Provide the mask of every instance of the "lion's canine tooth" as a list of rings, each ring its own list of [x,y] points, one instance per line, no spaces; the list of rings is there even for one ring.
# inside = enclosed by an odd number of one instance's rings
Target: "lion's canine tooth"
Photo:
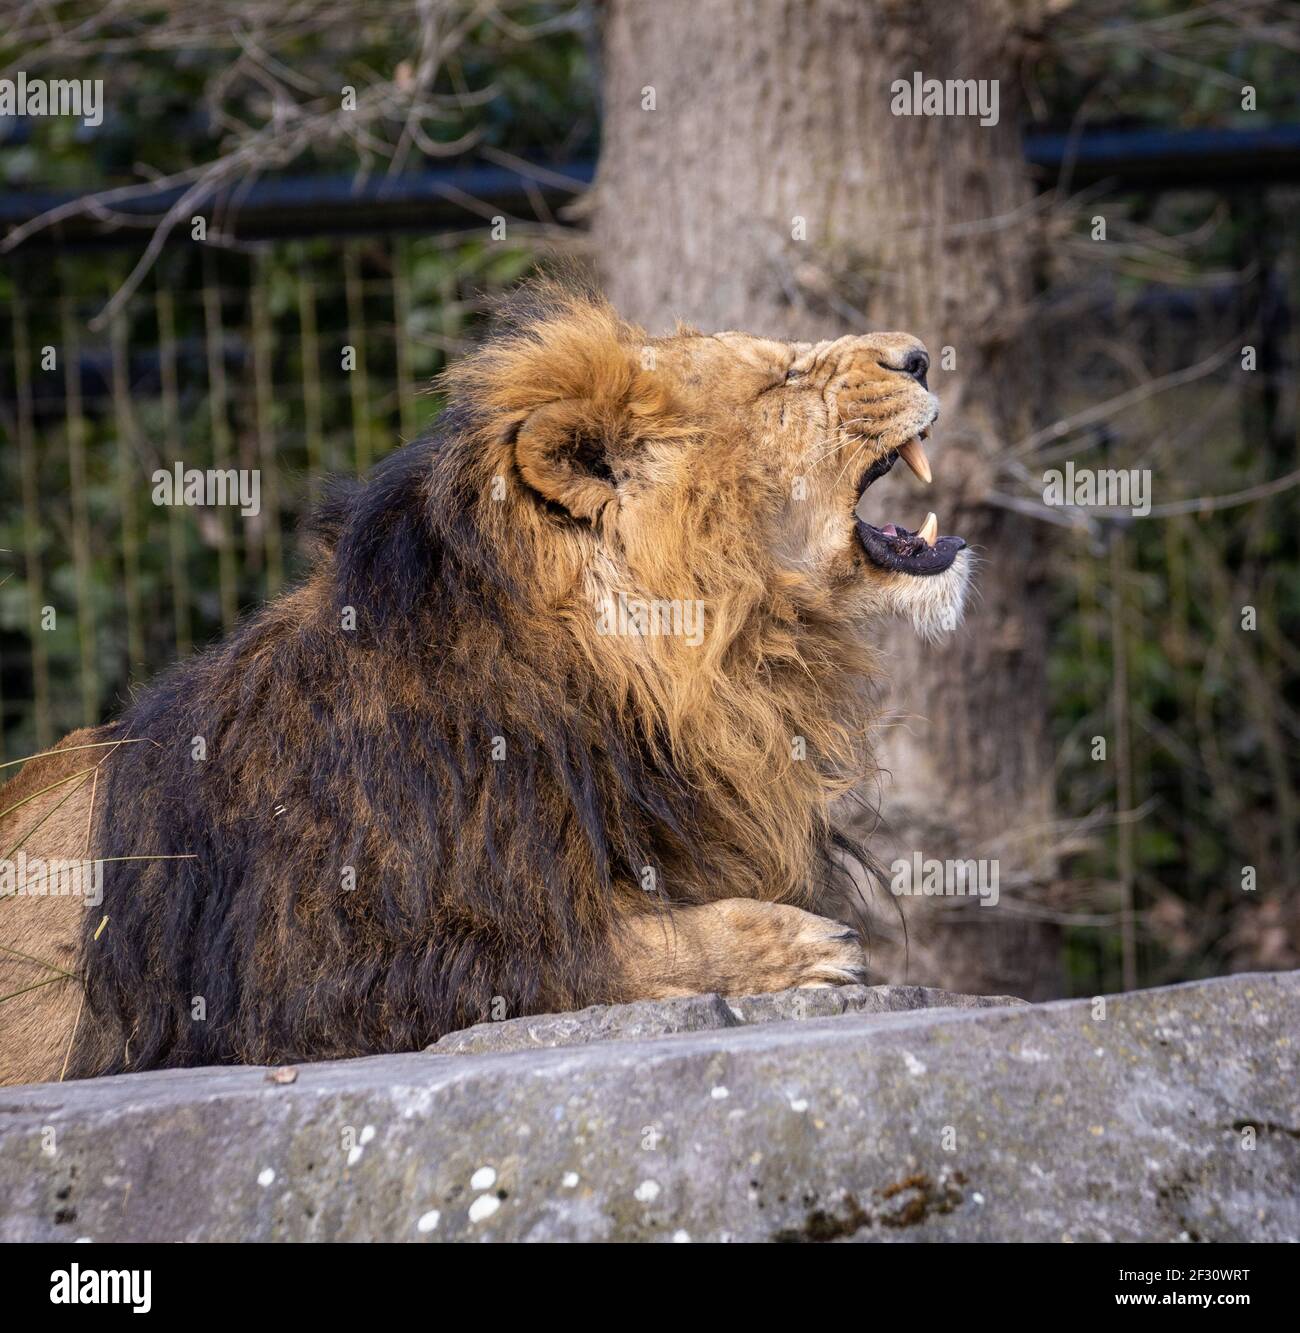
[[[937,518],[934,512],[930,512],[916,535],[923,539],[928,546],[934,546],[938,533],[938,525]]]
[[[931,468],[919,438],[913,438],[898,449],[899,455],[922,481],[928,484],[932,479]]]

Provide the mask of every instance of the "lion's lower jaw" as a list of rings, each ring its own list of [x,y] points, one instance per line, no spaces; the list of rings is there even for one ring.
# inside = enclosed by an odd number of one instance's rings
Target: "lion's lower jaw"
[[[917,633],[928,642],[940,640],[959,626],[962,620],[972,570],[973,558],[967,549],[959,553],[951,566],[941,574],[925,576],[899,575],[887,590],[888,611],[909,620]]]

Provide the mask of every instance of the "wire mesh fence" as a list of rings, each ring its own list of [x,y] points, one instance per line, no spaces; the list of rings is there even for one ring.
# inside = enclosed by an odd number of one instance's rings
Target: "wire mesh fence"
[[[0,510],[0,755],[42,749],[71,727],[98,722],[117,710],[132,685],[220,634],[244,609],[278,592],[295,573],[293,530],[330,473],[362,473],[383,453],[424,430],[439,409],[427,386],[448,355],[462,347],[484,291],[508,281],[527,266],[529,255],[487,242],[383,236],[347,240],[297,239],[236,253],[203,247],[169,252],[125,308],[97,332],[91,322],[128,267],[129,254],[59,252],[14,264],[0,274],[9,313],[10,354],[0,362],[3,506]],[[256,504],[210,503],[209,477],[256,479]]]

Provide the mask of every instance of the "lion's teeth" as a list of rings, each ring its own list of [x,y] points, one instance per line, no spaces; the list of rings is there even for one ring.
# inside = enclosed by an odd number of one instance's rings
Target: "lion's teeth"
[[[938,523],[935,513],[930,512],[916,535],[923,539],[928,546],[934,546],[938,533]]]
[[[928,484],[932,479],[931,468],[919,438],[914,438],[898,449],[899,456],[905,461],[913,472],[924,482]]]

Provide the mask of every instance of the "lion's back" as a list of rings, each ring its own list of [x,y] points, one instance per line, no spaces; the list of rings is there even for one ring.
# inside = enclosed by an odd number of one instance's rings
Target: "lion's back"
[[[78,972],[79,942],[87,901],[81,894],[48,892],[53,885],[41,877],[38,866],[56,861],[79,863],[93,857],[92,791],[102,798],[102,784],[96,783],[96,768],[110,751],[111,726],[74,731],[52,752],[29,761],[0,791],[0,860],[10,888],[23,890],[0,904],[0,1070],[0,1084],[42,1082],[60,1078],[82,997],[79,984],[60,974]]]

